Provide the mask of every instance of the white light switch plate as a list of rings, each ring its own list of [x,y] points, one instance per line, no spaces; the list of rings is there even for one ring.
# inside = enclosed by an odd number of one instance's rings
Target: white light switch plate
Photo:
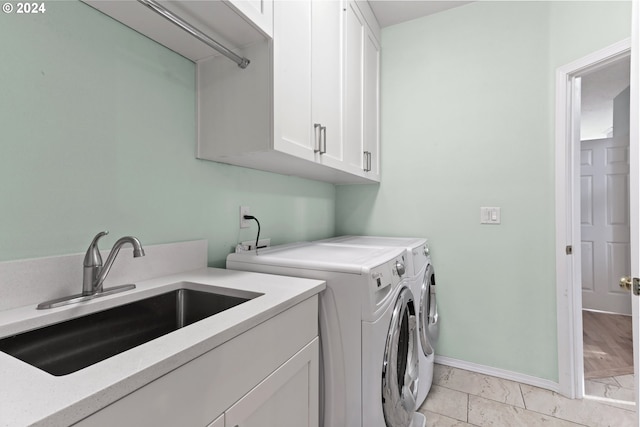
[[[480,207],[480,224],[501,224],[501,207]]]

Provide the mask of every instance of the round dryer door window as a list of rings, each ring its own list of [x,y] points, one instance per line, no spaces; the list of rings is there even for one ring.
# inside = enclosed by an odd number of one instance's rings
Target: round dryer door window
[[[406,287],[400,292],[393,310],[390,327],[387,338],[384,356],[382,382],[383,411],[387,427],[410,427],[416,408],[418,378],[417,325],[413,296],[410,290]]]
[[[426,268],[420,293],[419,318],[418,332],[419,332],[421,348],[425,355],[430,356],[434,351],[432,341],[437,339],[438,333],[438,329],[437,325],[438,319],[436,300],[435,276],[433,268],[430,263]]]

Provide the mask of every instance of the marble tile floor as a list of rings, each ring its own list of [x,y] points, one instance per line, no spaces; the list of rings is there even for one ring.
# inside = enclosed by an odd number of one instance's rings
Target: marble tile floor
[[[419,410],[427,417],[427,427],[463,427],[467,426],[524,427],[544,426],[549,427],[575,427],[579,426],[600,427],[634,427],[635,405],[617,403],[625,386],[634,381],[626,376],[622,378],[591,381],[586,385],[593,393],[597,392],[617,401],[609,401],[586,398],[582,400],[572,400],[548,390],[524,384],[446,366],[436,364],[432,388],[426,400]]]

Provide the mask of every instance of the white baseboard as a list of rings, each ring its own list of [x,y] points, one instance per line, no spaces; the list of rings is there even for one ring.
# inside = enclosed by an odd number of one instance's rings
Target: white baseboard
[[[559,392],[559,384],[550,380],[545,379],[520,373],[478,364],[449,357],[436,355],[435,359],[435,363],[462,369],[482,374],[496,377],[521,383],[550,390],[550,391]]]

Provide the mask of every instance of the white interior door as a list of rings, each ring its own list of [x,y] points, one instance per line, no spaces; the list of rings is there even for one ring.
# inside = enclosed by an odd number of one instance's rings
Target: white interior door
[[[629,220],[629,179],[628,132],[622,132],[625,136],[585,141],[580,143],[581,199],[581,256],[583,308],[631,315],[631,302],[627,293],[619,285],[619,279],[630,273]]]
[[[635,278],[640,278],[640,142],[639,124],[640,114],[640,89],[639,85],[640,75],[640,7],[638,0],[634,0],[632,8],[631,68],[630,81],[630,191],[630,223],[631,275]],[[639,309],[639,297],[632,294],[632,311],[635,384],[636,406],[636,425],[640,425],[640,374],[639,353],[640,332]]]

